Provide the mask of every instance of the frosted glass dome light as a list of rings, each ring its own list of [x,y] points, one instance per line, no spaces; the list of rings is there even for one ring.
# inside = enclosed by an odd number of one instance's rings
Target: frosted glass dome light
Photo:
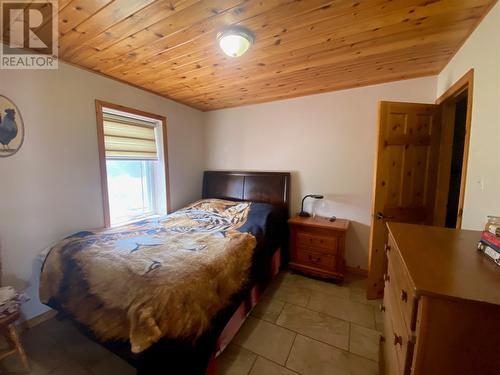
[[[219,33],[217,37],[220,47],[225,54],[231,57],[238,57],[244,54],[250,47],[254,43],[254,38],[251,32],[243,28],[231,28]]]

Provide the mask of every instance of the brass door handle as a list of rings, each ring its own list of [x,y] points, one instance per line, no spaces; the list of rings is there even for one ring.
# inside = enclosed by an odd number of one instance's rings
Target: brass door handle
[[[385,244],[384,246],[384,250],[387,254],[391,249],[391,248],[389,244]]]
[[[377,220],[390,220],[395,218],[396,217],[390,216],[386,216],[381,212],[377,212],[376,217]]]
[[[390,282],[390,275],[388,274],[384,274],[383,277],[384,282]]]
[[[381,304],[379,307],[379,308],[381,312],[385,312],[386,310],[385,306]]]

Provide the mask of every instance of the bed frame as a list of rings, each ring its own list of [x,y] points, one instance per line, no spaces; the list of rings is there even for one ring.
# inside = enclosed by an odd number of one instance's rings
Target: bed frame
[[[203,190],[202,195],[203,199],[213,198],[259,202],[272,204],[284,210],[288,218],[290,206],[290,172],[256,172],[234,171],[205,171],[203,178]],[[269,283],[255,284],[241,303],[224,328],[217,341],[206,371],[206,375],[216,375],[216,358],[226,347],[238,331],[260,298]],[[269,265],[269,282],[278,274],[281,264],[281,249],[277,248]]]

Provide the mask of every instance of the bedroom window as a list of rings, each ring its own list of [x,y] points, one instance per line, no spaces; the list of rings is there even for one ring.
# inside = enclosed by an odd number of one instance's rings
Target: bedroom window
[[[103,199],[105,227],[119,225],[166,213],[169,205],[168,192],[168,177],[166,143],[166,121],[163,117],[107,103],[96,101],[96,105]]]

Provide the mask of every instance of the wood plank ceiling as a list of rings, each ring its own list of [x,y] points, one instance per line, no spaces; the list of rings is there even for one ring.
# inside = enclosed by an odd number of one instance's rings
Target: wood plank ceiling
[[[230,0],[59,0],[60,57],[67,62],[101,73],[202,110],[212,110],[403,79],[438,74],[496,1],[488,0]],[[256,35],[256,41],[248,53],[239,58],[227,58],[217,46],[216,34],[229,25],[244,25]]]

